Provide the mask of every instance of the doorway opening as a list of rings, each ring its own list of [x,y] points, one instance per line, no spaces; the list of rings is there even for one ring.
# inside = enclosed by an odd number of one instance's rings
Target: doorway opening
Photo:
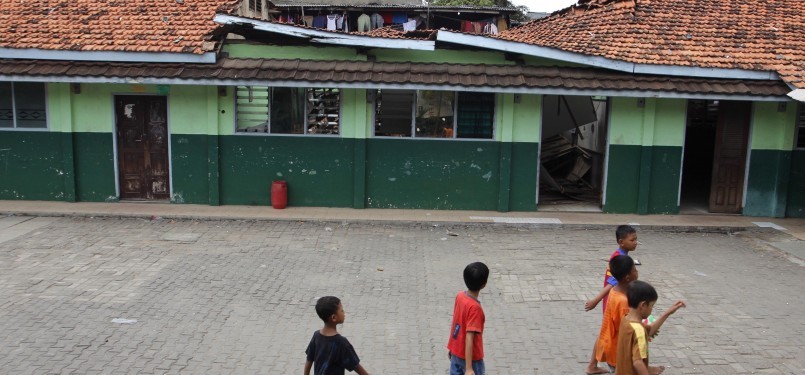
[[[538,204],[540,211],[600,212],[602,208],[602,198],[608,127],[608,101],[606,97],[545,95],[543,99],[542,132],[540,147]]]
[[[170,197],[170,184],[167,119],[167,98],[163,96],[119,95],[115,97],[116,134],[117,140],[120,195],[121,200],[167,201]]]
[[[697,214],[718,213],[739,214],[742,209],[751,108],[751,102],[700,100],[689,100],[683,158],[682,177],[680,192],[680,214]]]
[[[696,214],[709,213],[709,199],[711,187],[712,174],[718,113],[718,101],[704,100],[689,100],[688,105],[684,144],[682,177],[680,197],[680,214]]]

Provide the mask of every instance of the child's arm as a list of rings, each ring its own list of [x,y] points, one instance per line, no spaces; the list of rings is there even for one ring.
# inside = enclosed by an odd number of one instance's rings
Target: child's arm
[[[645,363],[642,358],[638,358],[633,361],[633,368],[636,374],[639,375],[650,375],[649,371],[646,364]]]
[[[473,343],[476,332],[468,331],[467,330],[465,340],[465,375],[475,375],[472,365],[473,357]]]
[[[313,363],[309,361],[306,361],[304,368],[304,375],[309,375],[310,373],[311,368]]]
[[[601,292],[592,299],[585,302],[585,311],[588,311],[594,309],[597,305],[609,292],[613,287],[614,286],[608,283],[602,290]]]
[[[370,375],[359,363],[355,370],[355,372],[359,375]]]
[[[665,311],[662,316],[655,321],[655,322],[648,326],[649,330],[648,335],[650,337],[654,337],[657,333],[662,325],[668,317],[674,313],[679,309],[686,306],[683,301],[679,300],[673,304],[670,308]]]

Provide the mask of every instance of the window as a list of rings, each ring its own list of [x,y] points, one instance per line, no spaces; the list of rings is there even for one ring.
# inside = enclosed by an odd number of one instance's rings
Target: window
[[[255,12],[260,13],[262,12],[263,2],[263,0],[249,0],[249,9]]]
[[[422,90],[378,90],[375,94],[375,136],[430,138],[462,138],[493,139],[495,95],[491,93],[480,93]]]
[[[0,82],[0,129],[18,128],[23,129],[47,129],[46,99],[44,83],[8,82]]]
[[[339,134],[340,116],[340,91],[336,89],[312,88],[277,88],[250,86],[237,86],[236,91],[237,119],[236,133],[304,134],[316,134],[335,135]]]
[[[796,148],[805,148],[805,104],[800,104],[797,117],[798,128],[797,135]]]

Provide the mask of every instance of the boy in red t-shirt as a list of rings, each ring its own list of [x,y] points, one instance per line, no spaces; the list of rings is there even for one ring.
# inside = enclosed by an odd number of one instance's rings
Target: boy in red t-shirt
[[[464,270],[463,277],[468,290],[460,292],[456,295],[450,335],[447,347],[449,351],[448,355],[450,359],[450,375],[484,375],[485,371],[482,335],[485,321],[485,316],[478,297],[480,290],[486,286],[489,274],[489,269],[483,262],[470,263]]]

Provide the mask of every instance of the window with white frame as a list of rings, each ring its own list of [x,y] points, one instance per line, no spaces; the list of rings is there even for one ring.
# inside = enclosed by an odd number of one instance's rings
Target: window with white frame
[[[805,148],[805,104],[800,104],[798,109],[797,116],[797,125],[798,123],[796,146],[798,148]]]
[[[375,118],[374,135],[382,137],[448,138],[461,138],[494,139],[494,121],[495,95],[491,93],[481,93],[423,90],[386,90],[375,91]]]
[[[45,85],[44,83],[27,82],[0,82],[0,129],[43,129],[47,128],[47,119]]]
[[[241,133],[298,134],[311,134],[338,135],[340,126],[340,89],[324,88],[293,88],[249,86],[236,86],[236,105],[237,109],[236,132]]]

